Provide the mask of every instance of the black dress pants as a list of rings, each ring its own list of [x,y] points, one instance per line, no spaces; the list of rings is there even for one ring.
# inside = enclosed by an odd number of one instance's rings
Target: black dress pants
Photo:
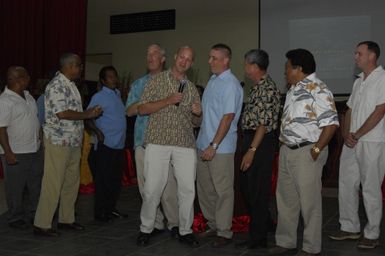
[[[124,149],[112,149],[101,143],[98,143],[97,150],[91,149],[88,159],[88,161],[94,181],[95,187],[95,198],[94,211],[95,217],[110,216],[112,211],[115,209],[117,201],[119,197],[121,189],[122,169],[124,157]]]
[[[271,186],[272,168],[277,140],[274,132],[270,132],[265,135],[261,143],[255,152],[253,160],[250,166],[246,171],[241,173],[240,177],[241,187],[241,191],[245,201],[250,216],[249,233],[249,239],[255,241],[261,241],[266,240],[268,230],[271,224],[271,218],[269,209],[269,205],[271,190]],[[243,156],[248,151],[254,136],[255,132],[248,132],[243,132],[242,149]]]

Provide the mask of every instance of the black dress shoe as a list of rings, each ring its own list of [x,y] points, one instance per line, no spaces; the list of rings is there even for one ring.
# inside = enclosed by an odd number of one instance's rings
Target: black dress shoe
[[[147,233],[139,232],[139,234],[137,238],[137,245],[140,246],[147,246],[149,243],[150,235],[152,234]]]
[[[100,214],[99,215],[95,215],[94,219],[97,221],[106,223],[110,223],[113,222],[113,218],[112,215]]]
[[[170,234],[172,238],[178,239],[180,235],[179,232],[179,228],[175,226],[176,227],[172,227],[170,231]]]
[[[184,235],[179,235],[179,241],[182,243],[184,243],[193,248],[199,247],[199,242],[198,242],[193,234],[188,234]]]
[[[112,211],[111,214],[113,217],[122,219],[123,218],[128,218],[128,214],[126,214],[122,213],[115,209],[115,210]]]
[[[70,230],[81,231],[85,229],[86,228],[78,223],[74,222],[75,223],[57,223],[58,230],[59,229],[65,229]]]
[[[160,229],[154,228],[152,232],[151,231],[151,236],[154,236],[164,233],[164,229]]]
[[[9,226],[13,228],[25,230],[26,229],[29,227],[27,223],[23,220],[19,219],[21,220],[17,220],[9,223]]]
[[[55,230],[51,228],[47,229],[41,228],[34,226],[33,231],[34,235],[50,237],[58,237],[60,234]]]

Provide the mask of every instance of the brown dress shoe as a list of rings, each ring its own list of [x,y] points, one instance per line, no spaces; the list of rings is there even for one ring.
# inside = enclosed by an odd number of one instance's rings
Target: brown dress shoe
[[[65,229],[70,230],[81,231],[85,229],[86,228],[78,223],[74,222],[75,223],[58,223],[57,225],[58,229]]]
[[[58,237],[60,234],[55,230],[51,228],[47,229],[41,228],[34,226],[33,231],[34,235],[50,237]]]
[[[209,228],[209,229],[206,230],[202,232],[197,234],[198,237],[201,238],[209,238],[216,237],[216,231]]]
[[[223,247],[231,243],[232,241],[232,239],[231,238],[227,238],[218,236],[217,237],[213,243],[212,242],[212,246],[216,248],[221,247]]]

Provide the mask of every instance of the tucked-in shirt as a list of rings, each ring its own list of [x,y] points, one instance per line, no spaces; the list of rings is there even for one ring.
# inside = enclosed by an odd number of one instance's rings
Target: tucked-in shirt
[[[295,85],[292,85],[287,93],[281,122],[280,141],[289,146],[297,145],[304,142],[317,142],[322,131],[323,127],[331,125],[339,125],[338,118],[333,95],[331,92],[323,82],[317,78],[315,72],[302,80]]]
[[[59,71],[54,78],[49,83],[45,91],[45,123],[43,127],[45,137],[49,139],[52,144],[63,146],[78,147],[82,145],[83,133],[84,126],[82,120],[73,120],[59,119],[56,114],[68,110],[83,112],[82,103],[80,94],[74,82],[71,81],[61,73]]]
[[[201,127],[198,135],[197,144],[198,149],[203,150],[208,147],[214,138],[219,126],[220,122],[225,114],[230,114],[234,112],[235,116],[231,123],[229,130],[219,145],[216,151],[218,153],[234,153],[236,149],[237,135],[237,125],[242,108],[243,98],[243,90],[238,80],[231,72],[231,70],[227,70],[218,75],[212,75],[204,91],[202,102],[202,106],[203,118]]]
[[[149,117],[147,131],[146,131],[144,143],[147,144],[153,144],[184,147],[191,148],[195,148],[195,140],[193,132],[193,126],[199,123],[198,119],[192,113],[192,104],[195,102],[199,102],[199,95],[195,85],[190,81],[186,80],[187,82],[184,88],[182,101],[180,102],[179,106],[174,105],[170,105],[159,110],[159,111],[152,113]],[[166,98],[174,93],[178,92],[180,82],[176,80],[169,70],[167,70],[153,77],[145,87],[143,94],[141,98],[140,104],[151,102],[155,102]]]
[[[126,126],[127,124],[125,114],[125,108],[120,95],[121,95],[118,89],[113,90],[103,85],[103,88],[93,96],[89,104],[88,108],[99,106],[103,109],[103,113],[95,119],[95,123],[97,127],[104,135],[104,145],[110,148],[116,149],[120,149],[124,148],[126,135]]]
[[[140,101],[142,95],[146,84],[151,77],[149,74],[148,74],[133,82],[133,83],[126,102],[126,108],[127,108],[131,105]],[[135,121],[134,132],[134,148],[141,146],[144,144],[144,136],[147,126],[149,116],[147,115],[140,115],[138,114]]]
[[[375,109],[376,106],[385,103],[385,71],[382,66],[379,66],[370,73],[368,77],[364,80],[364,73],[359,74],[359,78],[355,80],[352,92],[347,103],[348,107],[352,109],[350,132],[356,132],[360,128]],[[361,141],[376,142],[385,142],[385,122],[383,117],[374,128],[360,138]]]
[[[278,128],[278,123],[280,107],[280,91],[278,90],[276,85],[269,75],[264,75],[258,83],[250,89],[250,93],[246,104],[244,110],[242,118],[242,130],[256,130],[260,126],[264,126],[266,129],[266,134]]]
[[[39,133],[40,127],[37,115],[37,106],[33,97],[26,91],[24,91],[24,95],[25,99],[13,91],[6,88],[0,96],[0,127],[6,127],[10,147],[13,153],[36,153],[40,146]],[[0,154],[4,153],[3,149],[0,145]]]

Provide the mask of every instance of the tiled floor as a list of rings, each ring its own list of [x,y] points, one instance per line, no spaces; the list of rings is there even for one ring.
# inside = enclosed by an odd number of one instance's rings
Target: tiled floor
[[[169,233],[164,233],[151,239],[151,244],[147,248],[136,247],[136,240],[139,224],[140,198],[136,187],[123,188],[119,206],[120,210],[129,214],[128,219],[118,220],[110,224],[101,224],[93,221],[92,207],[93,195],[81,195],[78,200],[77,211],[78,221],[87,226],[84,232],[62,232],[60,238],[47,238],[37,237],[32,234],[32,229],[21,231],[9,228],[5,219],[5,214],[0,215],[0,256],[21,255],[38,256],[121,256],[125,255],[140,256],[159,256],[166,255],[179,256],[183,255],[196,256],[221,256],[240,255],[244,256],[261,255],[267,255],[267,250],[256,250],[236,249],[233,243],[221,249],[215,249],[210,246],[209,240],[200,240],[201,246],[195,249],[190,248],[170,237]],[[328,239],[326,234],[338,228],[338,205],[336,198],[324,197],[323,212],[324,230],[322,255],[385,255],[385,228],[382,224],[383,235],[381,239],[381,244],[378,248],[368,251],[364,251],[356,249],[356,242],[335,242]],[[236,234],[233,240],[239,240],[247,236],[245,234]],[[269,245],[273,247],[273,234],[269,239]],[[0,182],[0,194],[4,192]],[[0,205],[5,203],[0,201]]]

